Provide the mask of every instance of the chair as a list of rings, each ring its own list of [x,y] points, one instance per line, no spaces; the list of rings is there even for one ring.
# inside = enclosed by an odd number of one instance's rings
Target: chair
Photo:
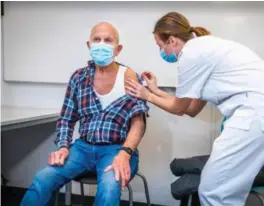
[[[84,206],[84,196],[85,198],[84,191],[84,184],[92,185],[96,185],[97,183],[97,178],[96,174],[92,173],[88,173],[86,172],[76,177],[74,180],[75,181],[80,183],[80,187],[82,199],[82,206]],[[143,174],[138,173],[135,175],[139,177],[142,179],[144,185],[145,193],[147,204],[149,206],[151,206],[149,194],[148,186],[146,178],[142,175]],[[129,206],[133,206],[133,193],[131,185],[128,182],[127,186],[129,194]],[[55,192],[54,205],[54,206],[58,206],[59,193],[59,189]]]
[[[246,205],[251,206],[251,205],[258,206],[264,206],[264,194],[263,196],[264,188],[264,166],[263,166],[259,173],[256,176],[249,194],[246,201]],[[191,194],[188,195],[182,199],[181,198],[181,202],[180,206],[188,206],[195,205],[199,206],[200,205],[199,200],[198,191],[196,191]]]

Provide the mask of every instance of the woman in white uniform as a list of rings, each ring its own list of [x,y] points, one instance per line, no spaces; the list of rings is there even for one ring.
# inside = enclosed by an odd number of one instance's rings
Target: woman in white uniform
[[[224,130],[214,143],[210,158],[203,170],[199,190],[200,201],[202,206],[243,206],[252,185],[254,178],[264,164],[264,61],[256,54],[246,47],[238,43],[211,36],[209,32],[205,29],[200,27],[191,27],[187,19],[179,13],[171,12],[159,19],[154,28],[154,35],[156,42],[160,49],[161,57],[166,61],[172,63],[177,62],[174,69],[178,69],[178,85],[175,96],[162,91],[157,86],[156,76],[150,72],[145,72],[141,75],[147,83],[148,89],[132,80],[127,81],[129,94],[148,101],[164,110],[173,114],[181,116],[185,114],[194,117],[201,111],[208,101],[216,105],[223,115],[227,117]]]

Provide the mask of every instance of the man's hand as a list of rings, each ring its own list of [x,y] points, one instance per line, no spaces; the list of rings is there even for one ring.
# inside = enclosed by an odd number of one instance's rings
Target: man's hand
[[[114,158],[112,165],[110,165],[103,171],[107,172],[113,169],[115,174],[115,177],[116,181],[119,181],[121,177],[121,183],[122,191],[126,186],[127,184],[130,179],[131,175],[130,162],[130,155],[128,154],[124,151],[120,151],[118,155]]]
[[[62,148],[58,150],[58,151],[50,153],[49,156],[48,160],[48,164],[52,166],[63,166],[65,161],[65,158],[66,160],[69,154],[69,150],[66,148]]]

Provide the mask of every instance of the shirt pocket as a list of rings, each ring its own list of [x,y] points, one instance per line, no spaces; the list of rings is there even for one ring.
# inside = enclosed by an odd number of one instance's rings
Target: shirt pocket
[[[227,127],[232,128],[248,131],[250,130],[250,127],[253,120],[253,117],[232,117],[230,118],[225,122],[224,127],[225,128]]]
[[[227,127],[244,130],[249,131],[252,123],[256,117],[255,111],[253,109],[247,108],[242,108],[244,107],[235,110],[233,115],[227,120],[226,119],[225,127]]]

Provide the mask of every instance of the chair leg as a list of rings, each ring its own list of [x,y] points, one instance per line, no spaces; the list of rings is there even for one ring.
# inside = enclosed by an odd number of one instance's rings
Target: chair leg
[[[81,192],[82,200],[81,206],[84,206],[85,205],[84,200],[85,196],[84,195],[84,184],[82,183],[80,183],[80,188]]]
[[[143,181],[144,186],[145,190],[145,192],[147,203],[148,206],[151,206],[149,193],[147,181],[145,177],[146,176],[141,175],[143,174],[137,173],[137,177],[138,175]]]
[[[192,204],[192,195],[189,195],[188,202],[188,206],[191,206]]]
[[[72,182],[71,181],[69,182],[65,185],[65,206],[71,206],[72,205],[71,201],[72,187]]]
[[[55,206],[59,206],[59,199],[60,189],[57,189],[54,193],[54,200],[53,205]]]
[[[129,183],[128,185],[127,183],[127,187],[129,192],[129,206],[133,206],[133,193],[132,188]]]

